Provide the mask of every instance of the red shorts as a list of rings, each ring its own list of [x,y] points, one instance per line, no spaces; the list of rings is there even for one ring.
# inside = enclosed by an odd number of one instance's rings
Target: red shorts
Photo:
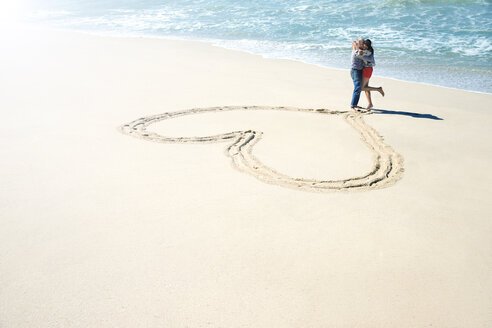
[[[365,67],[364,66],[363,71],[362,77],[365,78],[370,79],[372,75],[373,69],[373,67]]]

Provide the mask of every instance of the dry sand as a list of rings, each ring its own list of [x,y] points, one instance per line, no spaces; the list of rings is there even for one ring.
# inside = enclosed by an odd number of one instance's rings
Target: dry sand
[[[0,34],[0,105],[3,121],[0,133],[0,327],[478,327],[490,327],[492,320],[492,206],[490,202],[492,153],[490,94],[482,94],[385,79],[374,75],[370,84],[384,87],[387,96],[372,95],[377,110],[368,116],[347,111],[353,85],[347,70],[334,70],[287,60],[274,60],[198,42],[154,39],[101,37],[58,31],[2,30]]]

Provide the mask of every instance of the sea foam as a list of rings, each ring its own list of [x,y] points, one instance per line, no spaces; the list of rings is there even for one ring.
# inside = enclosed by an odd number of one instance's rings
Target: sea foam
[[[208,40],[224,47],[256,53],[269,57],[294,59],[335,68],[348,68],[351,43],[359,34],[372,39],[378,64],[373,74],[401,79],[483,92],[492,92],[492,46],[490,42],[492,35],[492,6],[489,1],[477,0],[369,0],[362,2],[351,0],[316,1],[272,0],[239,1],[213,0],[208,1],[190,0],[165,2],[149,0],[132,3],[121,0],[94,2],[54,0],[31,9],[30,20],[52,26],[113,35],[153,36],[202,40]]]

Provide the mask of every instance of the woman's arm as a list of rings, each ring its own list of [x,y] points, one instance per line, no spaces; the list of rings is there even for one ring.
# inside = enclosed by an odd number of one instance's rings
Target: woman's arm
[[[372,54],[369,56],[365,56],[358,54],[360,55],[356,55],[356,57],[365,61],[372,63],[374,63],[375,59],[374,61],[374,56]]]
[[[357,51],[359,47],[358,48],[358,43],[355,41],[353,41],[352,44],[353,52]]]
[[[363,60],[368,62],[373,63],[375,62],[374,57],[374,55],[372,54],[368,56],[363,56],[362,58]]]

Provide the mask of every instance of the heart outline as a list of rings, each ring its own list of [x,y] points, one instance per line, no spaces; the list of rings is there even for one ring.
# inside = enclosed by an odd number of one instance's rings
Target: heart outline
[[[231,158],[232,166],[240,171],[251,175],[263,182],[304,191],[321,192],[352,191],[384,188],[392,185],[401,179],[404,171],[403,164],[403,157],[395,151],[389,145],[385,144],[381,135],[374,129],[365,123],[363,119],[364,113],[343,111],[333,111],[325,109],[308,109],[289,107],[250,106],[224,106],[220,107],[196,108],[186,110],[171,112],[140,118],[119,127],[120,133],[151,141],[165,143],[204,143],[231,142],[225,150],[226,155]],[[278,110],[304,112],[319,114],[341,115],[346,122],[360,134],[361,139],[373,154],[373,167],[369,172],[361,176],[337,180],[323,180],[295,178],[282,174],[263,164],[252,152],[254,145],[261,140],[263,132],[251,130],[230,132],[216,135],[201,137],[167,137],[146,130],[149,125],[165,120],[188,115],[213,112],[228,111],[233,110]]]

